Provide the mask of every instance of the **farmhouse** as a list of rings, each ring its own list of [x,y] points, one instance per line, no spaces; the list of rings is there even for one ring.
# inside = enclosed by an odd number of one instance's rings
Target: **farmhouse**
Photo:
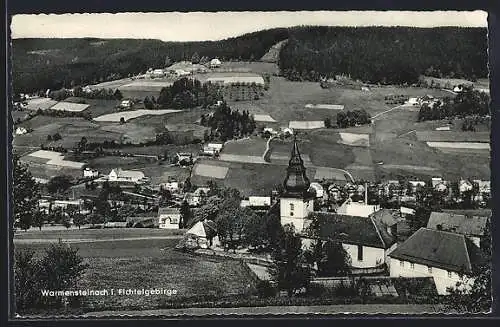
[[[15,132],[16,135],[23,135],[27,133],[28,133],[27,129],[23,127],[18,127]]]
[[[481,240],[485,235],[488,221],[488,217],[476,216],[470,216],[444,212],[432,212],[429,219],[427,226],[430,229],[448,231],[467,236],[477,247],[480,247]]]
[[[490,195],[491,193],[491,183],[490,181],[476,180],[472,181],[475,183],[476,183],[480,193],[486,195]]]
[[[112,169],[108,176],[108,180],[111,182],[128,182],[139,183],[144,181],[145,180],[145,176],[143,172],[139,171],[127,170],[123,170],[120,168],[116,168],[118,169]]]
[[[190,153],[176,153],[177,162],[182,165],[188,165],[193,163],[193,155]]]
[[[181,211],[177,208],[160,207],[158,210],[159,228],[164,229],[179,229],[179,224],[181,217],[180,212]]]
[[[373,268],[383,266],[387,261],[387,255],[396,248],[396,238],[391,235],[392,231],[376,220],[372,218],[341,215],[324,212],[315,212],[314,215],[323,222],[319,231],[319,238],[323,240],[338,239],[351,258],[351,266],[354,268]],[[309,237],[305,235],[306,240]]]
[[[171,192],[177,192],[179,189],[179,182],[177,181],[169,181],[165,183],[162,183],[160,186],[160,187]]]
[[[349,198],[337,209],[337,213],[344,215],[353,216],[364,217],[368,217],[372,214],[381,209],[379,205],[369,205],[364,202],[354,202]]]
[[[99,172],[98,170],[94,170],[88,167],[83,170],[83,177],[86,178],[94,178],[99,176]]]
[[[465,192],[470,191],[473,189],[473,186],[471,182],[470,181],[461,179],[459,182],[459,193],[461,194]]]
[[[151,73],[151,77],[154,78],[160,78],[165,76],[165,73],[163,69],[156,69]]]
[[[211,69],[212,68],[219,68],[221,65],[222,64],[220,60],[216,58],[215,58],[211,60],[209,65]]]
[[[240,206],[242,207],[263,208],[269,208],[271,205],[271,197],[269,196],[249,196],[247,200],[242,200]]]
[[[391,277],[433,277],[439,295],[444,295],[448,293],[448,288],[456,286],[456,283],[461,281],[460,274],[471,275],[476,267],[483,262],[484,258],[481,253],[479,248],[465,236],[460,234],[426,228],[421,228],[387,256],[390,258],[389,264]]]
[[[122,100],[120,104],[120,108],[125,109],[130,109],[132,105],[132,101],[128,99],[126,100]]]

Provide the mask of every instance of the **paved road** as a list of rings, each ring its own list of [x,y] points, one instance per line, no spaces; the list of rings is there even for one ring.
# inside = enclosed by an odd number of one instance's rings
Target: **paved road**
[[[367,313],[368,314],[413,314],[438,313],[444,309],[435,305],[403,305],[357,304],[355,305],[336,305],[314,306],[282,306],[260,307],[236,308],[197,308],[175,309],[166,309],[135,311],[111,311],[93,312],[85,314],[84,317],[105,317],[121,315],[140,316],[176,316],[189,315],[194,316],[227,315],[281,315],[285,314],[300,315],[308,315],[317,314],[330,315],[335,314],[339,315]]]

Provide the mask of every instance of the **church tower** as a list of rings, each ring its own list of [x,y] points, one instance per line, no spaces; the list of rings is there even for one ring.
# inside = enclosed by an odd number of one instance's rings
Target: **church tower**
[[[306,170],[298,148],[296,137],[294,139],[291,155],[287,169],[287,174],[284,183],[284,191],[280,199],[280,211],[281,223],[282,225],[293,224],[296,232],[301,233],[302,231],[307,225],[309,213],[313,212],[314,202],[314,196],[309,192],[310,182],[306,174]]]

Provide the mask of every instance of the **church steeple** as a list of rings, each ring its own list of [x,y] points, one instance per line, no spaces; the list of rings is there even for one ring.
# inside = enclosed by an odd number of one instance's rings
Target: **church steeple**
[[[299,198],[304,198],[309,196],[308,191],[310,184],[310,182],[306,174],[306,169],[304,165],[303,159],[301,157],[297,142],[296,135],[294,135],[294,140],[288,167],[287,168],[287,175],[285,179],[284,184],[285,196]]]

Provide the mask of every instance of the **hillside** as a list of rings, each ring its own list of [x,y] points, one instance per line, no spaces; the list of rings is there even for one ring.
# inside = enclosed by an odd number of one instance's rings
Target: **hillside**
[[[456,78],[471,79],[487,77],[487,30],[483,28],[465,28],[447,27],[430,29],[398,27],[369,27],[363,28],[341,27],[302,27],[280,28],[261,31],[219,41],[191,42],[165,42],[157,40],[119,39],[104,40],[91,38],[71,39],[13,39],[13,80],[14,92],[30,92],[99,82],[121,78],[142,72],[151,67],[165,67],[167,62],[190,60],[196,52],[201,57],[217,57],[225,61],[231,60],[279,62],[280,69],[287,79],[318,81],[321,76],[333,76],[337,74],[344,74],[366,82],[389,84],[415,83],[420,75],[444,78]]]
[[[286,43],[288,39],[281,41],[271,47],[267,53],[260,59],[260,61],[265,62],[273,63],[277,63],[279,59],[279,55],[282,48]]]
[[[282,72],[289,79],[318,81],[321,76],[349,75],[353,78],[372,83],[393,84],[416,83],[420,74],[435,77],[474,79],[488,76],[487,63],[487,30],[483,28],[465,28],[451,27],[431,28],[387,27],[306,27],[291,30],[289,40],[280,52],[279,65]]]
[[[64,86],[69,87],[74,84],[78,85],[99,82],[124,77],[144,71],[151,67],[164,67],[168,57],[171,62],[191,59],[195,52],[201,57],[213,58],[217,57],[223,60],[243,60],[252,61],[261,57],[276,43],[287,38],[288,34],[288,29],[273,29],[247,34],[237,37],[219,41],[193,42],[165,42],[158,40],[120,39],[109,39],[105,40],[92,38],[70,39],[16,39],[12,41],[13,59],[13,82],[14,92],[29,92],[47,89],[58,89]]]

